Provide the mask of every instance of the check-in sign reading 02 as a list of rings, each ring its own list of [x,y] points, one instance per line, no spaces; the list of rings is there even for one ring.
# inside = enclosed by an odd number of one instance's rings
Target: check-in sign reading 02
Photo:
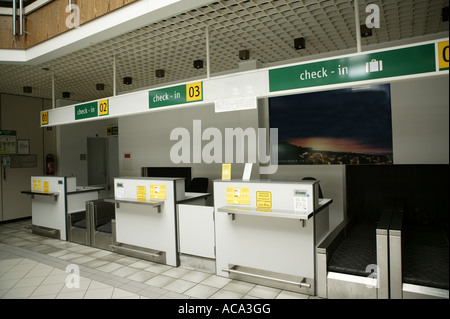
[[[436,72],[435,44],[427,44],[419,46],[379,52],[363,54],[317,62],[269,70],[269,76],[270,92],[321,86],[328,85],[395,77],[431,72]]]
[[[149,108],[154,108],[194,102],[201,101],[203,100],[203,87],[202,82],[193,83],[187,84],[171,87],[150,91],[149,92]]]
[[[84,104],[75,106],[75,120],[85,119],[88,118],[97,117],[98,115],[98,103],[96,102],[91,102]]]

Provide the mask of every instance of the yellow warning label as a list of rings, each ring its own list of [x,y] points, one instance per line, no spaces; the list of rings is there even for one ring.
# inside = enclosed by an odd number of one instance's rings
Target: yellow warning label
[[[165,200],[166,198],[166,185],[159,185],[151,184],[150,187],[150,198],[153,199],[161,199]]]
[[[146,187],[144,186],[137,186],[137,201],[142,202],[146,202]]]
[[[34,180],[32,181],[33,187],[33,191],[40,191],[41,189],[41,180]]]
[[[449,41],[445,41],[443,42],[439,42],[438,44],[439,64],[439,69],[440,71],[449,69]]]
[[[49,183],[48,181],[44,181],[44,193],[48,194],[49,192]]]
[[[256,204],[257,208],[272,208],[272,203],[271,192],[263,191],[257,191],[256,194]]]
[[[250,205],[250,189],[247,187],[227,187],[226,190],[226,200],[227,204],[229,204]]]

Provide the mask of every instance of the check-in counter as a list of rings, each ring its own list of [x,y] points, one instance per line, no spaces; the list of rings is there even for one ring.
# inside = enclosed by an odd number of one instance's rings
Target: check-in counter
[[[216,247],[216,275],[262,284],[273,287],[314,295],[316,290],[315,263],[316,246],[329,232],[329,205],[333,203],[331,199],[319,199],[318,192],[318,181],[265,181],[219,180],[214,182],[215,229]]]
[[[99,191],[103,189],[102,187],[86,187],[76,185],[76,177],[46,176],[31,176],[31,189],[20,192],[32,197],[32,224],[30,227],[34,233],[64,240],[67,240],[67,215],[84,212],[86,201],[98,199]]]
[[[104,199],[115,204],[115,224],[116,242],[112,247],[115,252],[173,266],[179,266],[178,253],[176,202],[186,199],[184,178],[158,178],[136,177],[124,177],[114,179],[114,199]]]

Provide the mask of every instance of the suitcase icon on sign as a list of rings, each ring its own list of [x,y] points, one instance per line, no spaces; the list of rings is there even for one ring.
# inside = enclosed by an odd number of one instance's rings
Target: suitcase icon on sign
[[[369,73],[374,72],[378,72],[383,70],[383,61],[381,60],[379,61],[375,59],[370,60],[372,61],[366,63],[366,72]]]

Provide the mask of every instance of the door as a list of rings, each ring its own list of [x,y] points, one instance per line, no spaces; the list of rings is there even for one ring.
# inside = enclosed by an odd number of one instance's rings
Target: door
[[[88,181],[88,186],[102,186],[107,188],[108,184],[108,138],[87,138],[87,147]]]

